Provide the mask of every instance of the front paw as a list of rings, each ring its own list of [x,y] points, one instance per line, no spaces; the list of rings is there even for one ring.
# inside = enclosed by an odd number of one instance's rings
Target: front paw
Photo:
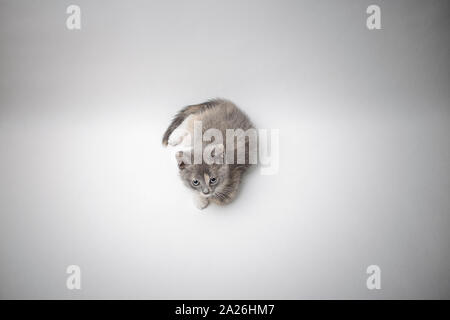
[[[197,208],[201,210],[207,207],[209,203],[209,200],[201,196],[197,196],[194,198],[194,202]]]

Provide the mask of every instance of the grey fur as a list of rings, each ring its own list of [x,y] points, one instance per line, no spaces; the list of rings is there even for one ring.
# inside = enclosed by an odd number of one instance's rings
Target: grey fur
[[[200,208],[206,207],[210,201],[220,205],[228,204],[236,197],[238,188],[241,182],[242,176],[246,170],[250,167],[248,154],[249,150],[249,142],[247,137],[245,141],[245,164],[236,164],[237,154],[236,149],[237,145],[235,137],[234,150],[226,150],[226,129],[241,129],[245,131],[254,127],[246,115],[234,104],[230,101],[222,99],[214,99],[201,104],[188,106],[179,111],[164,134],[163,139],[163,145],[167,145],[170,136],[175,129],[190,115],[195,115],[196,120],[202,121],[202,129],[203,133],[210,128],[214,128],[220,130],[224,139],[223,144],[225,148],[224,153],[230,152],[234,152],[235,156],[235,162],[231,164],[206,164],[204,161],[200,164],[193,164],[193,156],[179,151],[176,156],[178,163],[180,177],[187,187],[196,191],[199,198]],[[216,178],[217,182],[213,184],[206,180],[207,177],[212,178]],[[195,187],[192,183],[193,180],[197,180],[200,184]],[[210,192],[206,195],[203,192],[203,190]],[[192,161],[186,161],[190,156]]]

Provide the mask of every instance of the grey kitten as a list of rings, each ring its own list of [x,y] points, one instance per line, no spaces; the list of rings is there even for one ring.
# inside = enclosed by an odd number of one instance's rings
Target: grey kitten
[[[250,167],[249,156],[250,149],[248,136],[238,138],[233,135],[234,143],[233,150],[227,150],[227,129],[241,129],[245,131],[254,127],[246,115],[234,104],[230,101],[221,99],[214,99],[201,104],[188,106],[179,111],[164,134],[162,141],[164,146],[170,145],[175,146],[181,144],[187,133],[193,136],[194,121],[202,121],[202,133],[211,128],[219,129],[224,139],[221,144],[214,145],[211,153],[213,157],[220,157],[224,160],[230,152],[234,158],[233,162],[224,161],[208,164],[203,161],[199,164],[194,164],[193,152],[184,150],[176,153],[180,176],[186,186],[194,191],[196,195],[194,199],[198,208],[203,209],[211,202],[221,205],[228,204],[236,197],[238,188],[241,182],[242,175]],[[237,150],[239,138],[241,143],[245,145],[245,162],[237,161]],[[188,141],[188,147],[192,147],[192,143]]]

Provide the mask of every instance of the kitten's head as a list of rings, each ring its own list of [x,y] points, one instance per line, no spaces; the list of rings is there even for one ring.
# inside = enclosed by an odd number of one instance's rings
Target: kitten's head
[[[229,180],[229,166],[225,164],[208,164],[204,163],[200,164],[192,164],[194,161],[186,162],[186,154],[179,150],[176,154],[181,180],[182,179],[186,186],[197,192],[204,197],[213,197],[223,191]]]

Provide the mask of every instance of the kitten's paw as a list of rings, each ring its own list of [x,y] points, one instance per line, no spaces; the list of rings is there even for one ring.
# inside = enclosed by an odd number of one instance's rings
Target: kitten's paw
[[[185,130],[182,130],[176,129],[170,136],[168,140],[168,144],[172,146],[176,146],[180,144],[183,140],[187,133]]]
[[[209,200],[201,196],[197,196],[194,198],[194,202],[197,208],[201,210],[207,207],[209,203]]]

